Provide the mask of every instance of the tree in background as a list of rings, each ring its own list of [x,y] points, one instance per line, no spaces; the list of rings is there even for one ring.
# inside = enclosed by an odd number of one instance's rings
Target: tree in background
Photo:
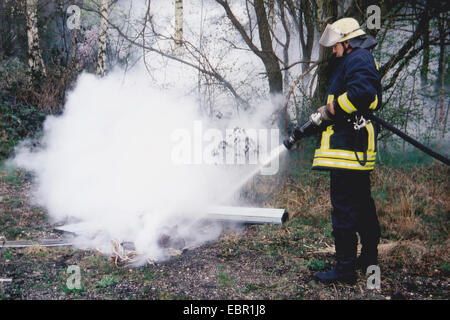
[[[33,79],[41,79],[42,75],[46,77],[46,68],[42,56],[40,46],[40,39],[37,24],[37,0],[26,0],[26,23],[27,27],[28,49],[28,63]]]
[[[175,3],[175,33],[174,37],[175,39],[175,43],[174,52],[178,52],[182,46],[183,32],[183,0],[176,0]]]
[[[107,20],[108,18],[108,0],[100,0],[100,28],[98,40],[97,66],[96,73],[102,77],[105,73],[106,64],[107,60],[107,56],[106,52],[108,35],[107,36],[108,26]]]

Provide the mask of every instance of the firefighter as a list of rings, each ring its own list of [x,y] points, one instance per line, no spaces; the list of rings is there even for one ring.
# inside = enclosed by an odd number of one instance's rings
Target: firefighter
[[[315,274],[314,278],[323,283],[343,282],[352,284],[356,282],[356,269],[361,268],[365,273],[368,266],[377,264],[377,248],[380,237],[380,228],[370,188],[370,172],[374,169],[377,149],[376,143],[378,127],[364,118],[365,114],[379,109],[382,100],[380,78],[377,65],[371,51],[377,43],[373,37],[366,34],[354,18],[343,18],[327,26],[320,40],[320,44],[326,47],[333,47],[333,53],[337,56],[327,95],[326,104],[318,109],[322,122],[320,127],[323,131],[319,147],[316,149],[312,166],[314,170],[330,170],[330,195],[332,206],[331,215],[336,254],[336,264],[332,270]],[[361,254],[357,259],[358,232],[362,246]]]

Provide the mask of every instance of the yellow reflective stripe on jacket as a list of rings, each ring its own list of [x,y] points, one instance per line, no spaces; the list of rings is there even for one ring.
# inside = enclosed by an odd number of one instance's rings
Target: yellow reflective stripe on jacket
[[[345,150],[333,149],[324,150],[318,149],[315,153],[315,157],[320,158],[330,158],[348,160],[353,161],[357,161],[357,159],[355,155],[355,152]],[[370,161],[375,161],[376,157],[376,153],[372,152],[368,152],[367,155],[367,160]],[[361,161],[362,160],[364,156],[364,152],[357,152],[358,157]]]
[[[368,147],[367,151],[368,155],[371,154],[373,154],[375,151],[375,134],[373,124],[370,122],[368,122],[366,126],[368,133]]]
[[[349,113],[356,112],[357,110],[353,104],[350,101],[347,96],[347,92],[345,92],[345,93],[339,96],[338,101],[339,106],[347,113]]]
[[[313,166],[315,162],[330,163],[336,163],[342,165],[356,166],[363,167],[370,166],[374,166],[375,162],[375,160],[369,161],[367,161],[365,166],[361,166],[357,160],[352,161],[352,160],[339,159],[327,158],[318,157],[314,159]]]
[[[357,162],[336,159],[320,158],[316,158],[313,162],[313,167],[317,167],[318,166],[322,167],[339,168],[345,169],[360,170],[373,170],[375,162],[374,161],[368,162],[367,161],[365,166],[362,166],[356,161]]]
[[[374,110],[375,110],[378,104],[378,99],[376,94],[375,96],[375,100],[370,104],[369,109]]]
[[[328,95],[327,102],[327,104],[331,103],[334,99],[334,95]]]
[[[377,70],[379,70],[379,68],[376,60],[374,57],[374,62]]]
[[[330,138],[333,133],[334,133],[332,124],[326,128],[328,129],[324,131],[323,130],[321,142],[321,148],[319,149],[329,149],[330,145]]]

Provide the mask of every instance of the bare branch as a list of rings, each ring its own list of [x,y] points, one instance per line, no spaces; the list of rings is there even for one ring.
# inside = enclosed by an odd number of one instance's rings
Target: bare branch
[[[408,66],[409,61],[417,55],[424,47],[423,43],[421,46],[411,51],[402,61],[399,66],[394,73],[390,80],[389,84],[383,87],[383,91],[385,91],[391,88],[395,83],[400,73],[407,64]]]
[[[254,44],[251,39],[248,35],[244,28],[235,16],[231,10],[227,1],[221,0],[216,0],[216,2],[220,4],[225,10],[227,16],[238,31],[249,48],[256,54],[261,58],[261,51]]]
[[[160,49],[154,47],[148,46],[144,43],[137,42],[138,37],[140,37],[140,34],[134,39],[128,36],[116,25],[112,22],[106,17],[102,15],[100,11],[92,8],[84,7],[84,10],[96,13],[105,19],[105,20],[113,29],[117,31],[119,35],[127,41],[134,45],[138,47],[149,51],[154,52],[166,58],[173,60],[193,68],[201,72],[206,75],[210,76],[214,78],[222,85],[230,91],[235,98],[240,104],[244,105],[244,108],[248,108],[249,106],[248,102],[239,95],[234,88],[230,82],[229,82],[209,65],[212,71],[206,69],[196,65],[179,57],[165,52]],[[161,37],[164,36],[158,34],[151,23],[153,33]],[[165,39],[176,40],[172,37],[164,37]],[[183,41],[183,44],[186,44],[186,41]]]
[[[424,30],[425,23],[427,22],[427,18],[423,16],[419,22],[412,36],[408,40],[400,49],[397,54],[393,55],[388,62],[383,65],[380,69],[380,74],[382,78],[384,77],[389,70],[401,60],[416,43],[422,34]]]
[[[313,64],[304,72],[298,77],[297,78],[291,86],[289,91],[285,99],[285,103],[283,107],[278,110],[274,113],[275,117],[272,123],[272,126],[278,118],[282,111],[287,109],[287,108],[290,98],[298,84],[305,76],[320,64],[320,62],[316,62]]]

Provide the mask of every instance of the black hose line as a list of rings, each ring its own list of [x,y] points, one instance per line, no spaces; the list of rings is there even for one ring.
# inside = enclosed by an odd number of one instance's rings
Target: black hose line
[[[392,125],[384,120],[373,114],[367,114],[367,118],[376,122],[399,136],[419,149],[438,160],[444,163],[445,164],[450,166],[450,160],[444,156],[432,150],[419,142],[398,129],[396,128]]]

